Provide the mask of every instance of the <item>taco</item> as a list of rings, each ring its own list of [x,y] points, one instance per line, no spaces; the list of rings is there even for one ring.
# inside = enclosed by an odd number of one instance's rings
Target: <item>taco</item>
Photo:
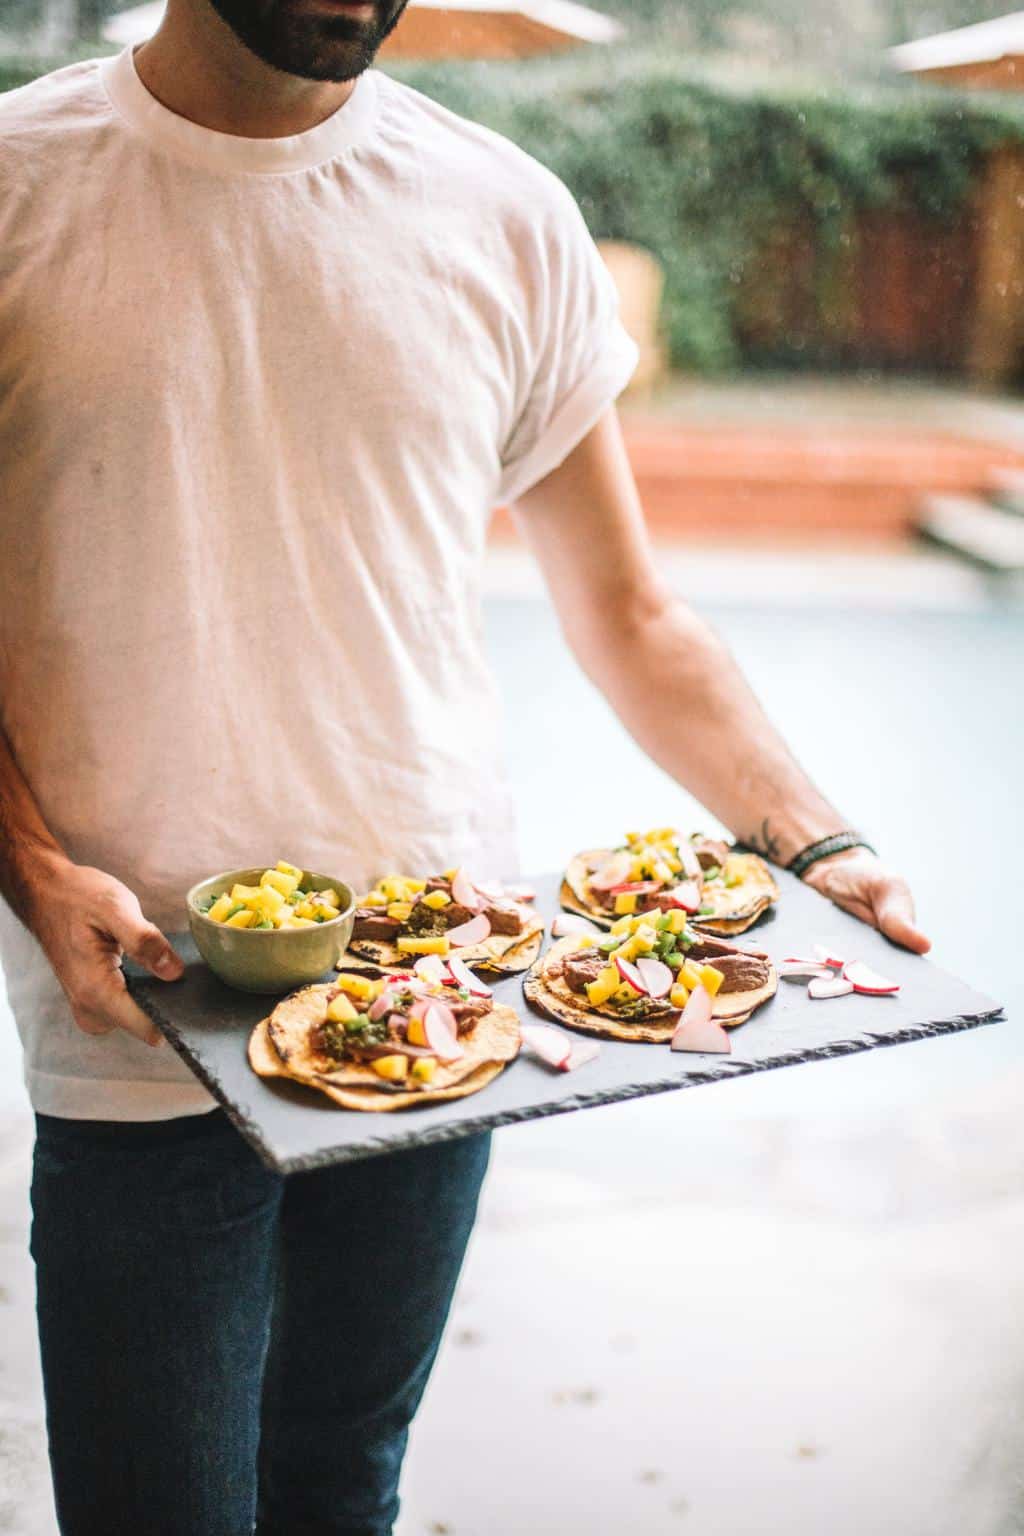
[[[680,910],[619,917],[607,938],[596,939],[593,934],[571,934],[555,943],[531,968],[523,984],[527,1000],[537,1011],[574,1029],[619,1040],[660,1044],[671,1040],[691,991],[701,985],[712,997],[712,1015],[725,1027],[740,1025],[776,993],[778,978],[774,966],[764,953],[742,950],[723,939],[691,929]]]
[[[506,974],[525,971],[538,956],[545,926],[542,917],[528,902],[522,889],[473,882],[462,869],[452,869],[439,876],[421,879],[395,874],[382,877],[357,906],[350,946],[339,962],[339,969],[350,970],[366,967],[406,969],[422,956],[436,956],[443,960],[455,956],[477,970]]]
[[[681,909],[704,931],[722,934],[741,933],[751,926],[779,896],[779,889],[767,863],[756,854],[736,852],[727,842],[697,834],[686,836],[672,827],[641,833],[628,833],[624,842],[616,848],[588,850],[573,857],[566,871],[560,893],[562,906],[607,927],[616,916],[659,910]]]
[[[339,976],[337,984],[311,985],[283,1000],[254,1030],[249,1043],[249,1063],[259,1076],[284,1076],[318,1089],[342,1107],[381,1112],[467,1096],[490,1083],[517,1054],[520,1043],[519,1021],[513,1009],[493,1003],[490,995],[428,985],[412,977],[349,975]]]

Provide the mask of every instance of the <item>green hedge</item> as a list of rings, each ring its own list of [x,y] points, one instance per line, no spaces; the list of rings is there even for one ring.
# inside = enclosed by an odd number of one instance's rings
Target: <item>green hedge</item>
[[[655,252],[666,269],[665,326],[674,364],[707,372],[732,369],[744,361],[736,323],[736,294],[755,275],[765,232],[795,222],[812,229],[823,253],[835,249],[844,226],[857,209],[909,203],[940,223],[960,218],[985,150],[1009,137],[1024,141],[1024,101],[988,95],[967,95],[899,82],[859,87],[756,83],[688,74],[678,63],[641,53],[606,58],[595,52],[577,60],[523,65],[404,68],[401,77],[465,115],[481,120],[517,141],[558,173],[574,191],[595,236],[633,240]],[[826,327],[823,346],[803,360],[828,365]]]
[[[962,94],[899,83],[847,88],[800,83],[743,83],[687,73],[677,62],[640,51],[590,51],[575,57],[526,63],[403,67],[393,72],[462,114],[480,120],[517,141],[561,176],[575,193],[595,236],[634,240],[656,253],[667,271],[664,322],[674,364],[707,372],[732,368],[744,361],[736,323],[736,293],[755,276],[765,232],[796,221],[811,229],[823,253],[835,248],[844,225],[857,210],[900,203],[942,223],[960,218],[985,150],[1009,137],[1024,143],[1024,104],[1011,97]],[[0,86],[32,77],[31,66],[0,66]],[[827,347],[812,360],[828,364]]]

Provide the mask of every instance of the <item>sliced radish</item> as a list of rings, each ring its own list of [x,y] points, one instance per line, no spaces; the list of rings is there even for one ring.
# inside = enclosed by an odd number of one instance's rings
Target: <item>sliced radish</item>
[[[427,1046],[442,1062],[456,1061],[465,1054],[458,1040],[455,1019],[450,1009],[442,1002],[432,1002],[427,1008],[423,1017],[423,1028]]]
[[[407,1024],[406,1017],[397,1012],[390,1015],[388,1022],[389,1027],[393,1029],[398,1030]]]
[[[476,893],[486,901],[499,901],[505,893],[503,888],[498,882],[474,882]]]
[[[852,984],[855,991],[870,995],[893,995],[900,991],[900,984],[886,979],[862,962],[856,961],[845,964],[843,971],[844,978]]]
[[[488,937],[491,931],[490,921],[484,913],[480,913],[472,919],[447,931],[447,936],[450,944],[459,947],[480,943]]]
[[[811,959],[791,957],[781,962],[778,967],[779,976],[783,979],[796,981],[814,978],[826,978],[832,974],[829,968],[818,961]]]
[[[567,1063],[562,1070],[572,1071],[586,1064],[597,1057],[601,1051],[600,1041],[592,1040],[580,1040],[573,1043],[571,1053]]]
[[[604,931],[587,919],[570,913],[558,913],[551,923],[551,932],[553,937],[558,938],[564,937],[574,934],[591,934],[595,936],[603,935]]]
[[[595,872],[589,876],[589,883],[595,890],[608,891],[629,877],[633,864],[633,857],[626,849],[614,854]]]
[[[662,882],[653,880],[627,881],[619,884],[611,888],[609,894],[616,895],[625,893],[644,894],[652,894],[661,889]]]
[[[456,872],[451,883],[451,894],[454,902],[474,912],[478,911],[482,903],[482,899],[478,893],[478,889],[470,879],[463,869],[459,868]]]
[[[691,880],[681,883],[665,894],[670,905],[682,909],[692,916],[699,910],[701,903],[700,889],[696,881]]]
[[[522,1039],[532,1052],[547,1064],[559,1070],[568,1070],[574,1047],[574,1043],[568,1035],[550,1025],[527,1022],[520,1025]]]
[[[852,982],[840,976],[829,975],[813,978],[809,981],[808,990],[810,997],[818,999],[827,998],[833,998],[853,993],[855,989]]]
[[[684,875],[690,880],[701,881],[703,876],[703,870],[695,850],[691,844],[685,840],[680,840],[678,847],[679,858],[682,865]]]
[[[724,1054],[732,1053],[730,1036],[712,1016],[712,997],[702,985],[698,985],[691,993],[672,1038],[671,1047],[672,1051]]]
[[[662,998],[670,992],[674,978],[669,966],[656,958],[645,956],[637,960],[636,967],[646,987],[648,994],[653,998]]]
[[[820,962],[829,967],[840,970],[844,967],[845,961],[837,955],[835,947],[825,943],[818,942],[812,945],[812,953]]]
[[[457,985],[468,989],[472,995],[480,997],[489,997],[493,995],[492,990],[485,982],[481,981],[459,957],[453,956],[449,962],[449,969],[451,976]]]
[[[528,885],[518,884],[506,887],[504,894],[516,902],[530,903],[536,899],[536,890]]]
[[[636,966],[631,962],[618,955],[614,962],[622,979],[635,991],[641,995],[648,995],[646,982]]]
[[[436,983],[441,981],[447,973],[447,964],[441,956],[436,954],[428,954],[420,957],[415,961],[414,970],[416,976],[423,980]]]
[[[376,1021],[393,1008],[395,1003],[394,994],[389,990],[385,990],[373,1001],[368,1010],[368,1016],[371,1021]]]

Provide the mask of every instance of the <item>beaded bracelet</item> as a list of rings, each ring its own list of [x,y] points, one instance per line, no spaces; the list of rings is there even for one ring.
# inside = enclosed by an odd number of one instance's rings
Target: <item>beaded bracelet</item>
[[[872,853],[877,851],[854,830],[847,829],[812,843],[796,855],[786,867],[793,874],[800,877],[815,863],[834,854],[854,848],[861,847]]]

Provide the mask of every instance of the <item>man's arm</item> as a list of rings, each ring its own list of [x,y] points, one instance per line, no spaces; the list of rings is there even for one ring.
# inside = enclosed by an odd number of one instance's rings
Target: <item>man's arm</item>
[[[742,840],[783,865],[810,844],[845,827],[844,820],[802,770],[771,723],[727,648],[687,604],[670,592],[656,567],[615,410],[611,408],[562,465],[518,500],[513,510],[542,570],[572,652],[642,748]],[[897,942],[923,954],[930,944],[914,923],[914,907],[906,883],[864,849],[838,854],[810,866],[807,882]]]
[[[182,974],[182,963],[161,932],[144,918],[137,898],[123,884],[101,871],[72,863],[49,831],[4,735],[0,731],[0,892],[20,919],[38,939],[66,995],[76,1024],[88,1034],[105,1034],[118,1027],[154,1046],[162,1042],[161,1034],[128,994],[119,964],[124,953],[162,979],[171,980]]]

